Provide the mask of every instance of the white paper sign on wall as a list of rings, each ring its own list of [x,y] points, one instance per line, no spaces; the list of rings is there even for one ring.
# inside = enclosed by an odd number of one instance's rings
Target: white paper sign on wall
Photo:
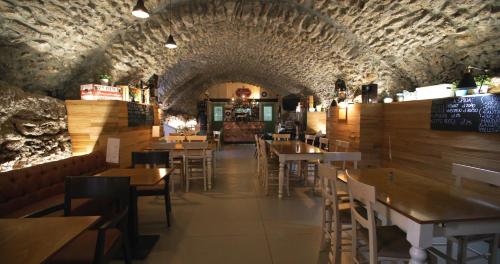
[[[107,143],[106,162],[110,163],[114,163],[118,164],[119,162],[119,155],[120,139],[118,138],[113,138],[109,137]]]

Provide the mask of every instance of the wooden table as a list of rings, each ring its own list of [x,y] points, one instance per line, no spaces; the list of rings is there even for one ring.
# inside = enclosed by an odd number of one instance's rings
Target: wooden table
[[[375,208],[382,220],[389,224],[396,225],[406,232],[408,241],[413,245],[410,251],[411,263],[424,263],[427,257],[426,251],[432,244],[432,238],[437,237],[496,233],[500,233],[500,195],[491,195],[492,191],[487,185],[482,193],[465,188],[457,188],[452,185],[447,185],[425,177],[390,168],[375,169],[347,170],[346,174],[339,174],[340,180],[346,182],[348,175],[362,182],[375,187],[377,201]]]
[[[292,140],[290,141],[277,141],[267,140],[266,143],[270,146],[270,150],[279,157],[279,188],[278,195],[281,199],[283,195],[283,188],[285,169],[284,171],[286,161],[299,161],[320,159],[324,151],[319,148],[305,143],[301,141]]]
[[[67,244],[97,221],[99,216],[78,216],[76,217],[54,217],[32,218],[4,219],[0,219],[0,260],[3,263],[16,264],[36,264],[44,262],[61,248]]]
[[[143,149],[146,151],[169,151],[170,158],[177,157],[182,157],[184,153],[184,149],[182,143],[175,144],[175,148],[166,148],[166,145],[161,144],[166,142],[164,141],[153,142],[147,147]],[[215,166],[214,154],[214,150],[210,143],[206,150],[207,160],[208,188],[210,191],[212,188],[212,179],[214,176],[214,171],[213,167]]]
[[[123,176],[130,177],[130,184],[131,188],[130,193],[129,218],[129,235],[134,259],[144,259],[147,257],[159,238],[159,235],[140,235],[138,225],[137,187],[142,186],[154,186],[158,184],[163,180],[168,187],[169,180],[169,176],[174,169],[172,168],[157,168],[153,169],[147,168],[136,168],[126,169],[114,168],[95,175],[98,176]]]

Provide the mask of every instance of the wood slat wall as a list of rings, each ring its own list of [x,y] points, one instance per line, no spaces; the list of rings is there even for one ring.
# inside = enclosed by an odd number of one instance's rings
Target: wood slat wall
[[[500,171],[500,134],[472,132],[430,130],[431,100],[425,100],[388,104],[384,105],[383,125],[384,129],[382,156],[384,166],[403,168],[434,179],[450,184],[455,180],[451,173],[451,165],[455,162]],[[391,137],[392,163],[389,159],[389,135]]]
[[[326,133],[326,112],[307,112],[307,125],[306,132],[315,134],[319,131],[323,132],[321,133]]]
[[[382,147],[383,125],[381,124],[383,111],[382,105],[378,104],[355,104],[348,106],[347,113],[347,120],[338,120],[339,114],[338,107],[334,107],[330,109],[327,119],[327,135],[329,139],[330,147],[332,151],[335,149],[335,140],[342,140],[350,142],[350,151],[358,151],[362,152],[362,157],[363,161],[359,164],[362,167],[378,167],[380,164],[380,151]]]
[[[351,141],[351,150],[362,152],[363,158],[362,167],[371,166],[382,166],[399,168],[449,184],[452,184],[455,178],[451,173],[451,165],[455,162],[493,170],[500,171],[500,134],[472,132],[430,130],[430,124],[431,100],[424,100],[387,104],[373,104],[367,105],[357,104],[349,106],[347,121],[338,121],[338,108],[331,108],[327,123],[327,132],[330,142],[330,148],[334,149],[334,140],[339,139]],[[391,139],[392,162],[389,158],[389,135]]]
[[[152,131],[152,126],[134,127],[128,127],[128,121],[127,102],[121,101],[95,101],[73,100],[67,100],[66,105],[68,116],[68,128],[71,139],[73,154],[78,155],[89,153],[93,151],[101,151],[106,152],[107,142],[108,137],[120,138],[120,167],[124,168],[130,166],[131,154],[132,151],[140,150],[148,145],[148,143],[151,139]],[[157,108],[155,108],[155,124],[159,124],[158,113]]]

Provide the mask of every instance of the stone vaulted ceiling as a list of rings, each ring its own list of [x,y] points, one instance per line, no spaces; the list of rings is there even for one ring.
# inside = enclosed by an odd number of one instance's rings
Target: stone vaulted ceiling
[[[498,72],[500,68],[500,2],[496,0],[431,0],[425,1],[357,0],[321,1],[219,0],[173,1],[172,32],[179,47],[172,51],[163,46],[170,31],[170,14],[167,0],[147,0],[146,5],[153,15],[147,20],[137,19],[130,14],[136,0],[82,0],[78,1],[56,0],[0,0],[0,79],[22,86],[25,90],[47,92],[61,98],[77,97],[79,84],[94,81],[100,73],[110,73],[117,81],[126,81],[132,78],[148,79],[153,73],[160,76],[160,93],[166,108],[194,112],[197,98],[210,84],[226,81],[243,81],[276,90],[279,94],[294,93],[315,93],[326,102],[330,100],[334,82],[339,78],[344,79],[350,89],[356,90],[363,83],[377,82],[380,88],[392,92],[419,86],[454,81],[468,64],[486,68]]]

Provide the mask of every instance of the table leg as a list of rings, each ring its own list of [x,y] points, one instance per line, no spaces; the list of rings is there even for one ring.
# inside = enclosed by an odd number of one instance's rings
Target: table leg
[[[149,254],[156,243],[159,239],[159,235],[139,235],[138,222],[138,211],[137,200],[138,202],[137,190],[135,186],[132,186],[130,192],[130,197],[129,214],[128,221],[129,233],[129,237],[132,253],[132,257],[135,259],[145,259]]]
[[[411,259],[409,263],[412,264],[422,264],[426,263],[427,257],[427,253],[425,249],[417,247],[412,246],[410,250],[410,253]]]
[[[285,165],[285,161],[280,161],[279,166],[279,179],[278,185],[279,183],[279,188],[278,195],[280,199],[283,197],[283,192],[284,178],[285,170],[284,172]]]
[[[207,158],[208,181],[208,189],[211,190],[212,188],[212,175],[213,171],[212,166],[212,155],[209,155]]]
[[[426,249],[432,245],[433,229],[433,224],[419,224],[412,221],[408,219],[406,226],[407,239],[411,243],[412,247],[410,249],[409,253],[411,257],[409,264],[423,264],[427,262],[427,254]]]

